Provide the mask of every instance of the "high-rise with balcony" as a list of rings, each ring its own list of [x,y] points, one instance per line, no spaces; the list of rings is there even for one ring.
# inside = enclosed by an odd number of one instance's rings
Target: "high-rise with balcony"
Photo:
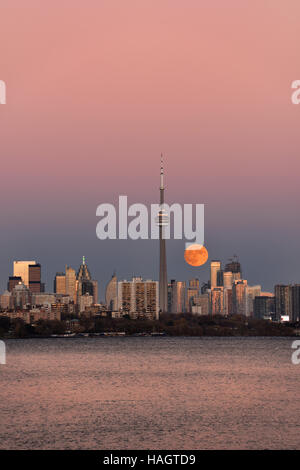
[[[135,277],[130,281],[118,281],[118,309],[124,313],[145,316],[158,319],[159,308],[158,299],[158,282],[151,280],[144,280],[140,277]]]

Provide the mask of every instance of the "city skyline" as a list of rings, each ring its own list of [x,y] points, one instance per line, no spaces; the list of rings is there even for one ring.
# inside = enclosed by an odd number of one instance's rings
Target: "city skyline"
[[[236,259],[238,263],[240,261],[236,254],[228,257],[226,260],[216,259],[207,260],[206,267],[207,276],[199,276],[197,272],[191,273],[190,276],[185,278],[181,277],[177,278],[171,275],[167,278],[168,286],[173,279],[186,283],[193,279],[198,279],[200,284],[204,284],[211,280],[212,276],[212,270],[216,270],[215,272],[214,277],[215,281],[213,287],[218,287],[217,276],[217,271],[221,270],[223,274],[228,274],[223,272],[222,264],[228,265]],[[105,294],[106,288],[111,279],[114,278],[120,281],[126,281],[131,278],[140,277],[144,279],[153,279],[153,281],[159,282],[159,268],[157,271],[156,276],[152,277],[146,273],[147,274],[140,274],[144,271],[142,268],[133,272],[123,270],[124,275],[118,275],[118,269],[114,268],[109,272],[103,273],[102,278],[105,282],[101,284],[96,275],[94,277],[100,287],[99,292],[99,301],[105,303]],[[43,267],[42,263],[34,261],[11,260],[13,267],[6,276],[6,280],[3,286],[1,286],[0,291],[1,293],[7,289],[9,279],[19,275],[19,273],[15,274],[14,267],[14,263],[25,263],[29,266],[36,265],[39,269],[41,276],[39,284],[43,286],[44,292],[54,292],[53,285],[57,275],[65,275],[64,271],[55,270],[48,284],[45,282],[45,278],[43,274]],[[282,285],[286,286],[291,285],[298,285],[300,282],[300,278],[291,281],[279,282],[269,288],[265,287],[264,283],[255,282],[255,279],[250,281],[246,275],[237,279],[247,280],[251,284],[260,284],[264,291],[273,291],[276,285]],[[73,269],[74,263],[66,263],[65,268],[71,269],[76,273],[76,268]],[[157,266],[159,267],[159,253],[158,254]],[[81,260],[85,261],[86,257],[82,255]],[[25,285],[29,286],[30,285],[23,281]],[[224,286],[226,282],[224,278]],[[90,260],[89,261],[89,265],[91,265]],[[79,263],[79,270],[81,265]]]
[[[168,201],[197,202],[205,204],[205,242],[210,258],[223,259],[236,252],[247,268],[249,282],[259,282],[269,290],[275,283],[297,282],[300,260],[298,245],[300,221],[297,216],[299,160],[299,107],[291,103],[291,83],[296,77],[299,5],[294,3],[287,13],[285,6],[277,3],[258,5],[249,3],[242,10],[238,1],[230,0],[231,9],[219,4],[217,11],[209,3],[192,1],[184,9],[175,1],[159,8],[154,5],[119,5],[120,14],[116,16],[112,5],[107,0],[91,7],[82,4],[71,10],[60,5],[48,5],[49,21],[44,13],[43,7],[32,0],[19,7],[19,14],[4,0],[2,13],[5,19],[1,33],[1,77],[7,85],[7,104],[0,107],[1,119],[0,134],[3,180],[1,187],[1,243],[0,286],[5,286],[11,259],[38,259],[48,270],[43,272],[46,284],[51,286],[53,272],[84,252],[101,286],[107,281],[102,272],[109,273],[118,265],[121,278],[135,272],[152,279],[156,271],[157,243],[150,241],[99,241],[95,236],[96,206],[126,193],[130,203],[138,200],[146,204],[158,200],[153,186],[157,180],[157,157],[163,150],[167,177]],[[207,266],[197,270],[186,265],[183,256],[183,243],[171,240],[168,244],[168,270],[171,277],[185,279],[195,275],[207,278]],[[50,18],[57,18],[55,40]],[[29,16],[29,4],[35,4],[35,17]],[[17,39],[13,33],[14,29],[20,31]],[[232,11],[238,11],[238,22]],[[253,35],[253,20],[257,30]]]
[[[28,320],[31,315],[42,316],[49,315],[58,320],[63,313],[80,315],[111,315],[115,318],[121,318],[126,314],[134,318],[145,317],[159,320],[160,313],[191,313],[195,315],[218,315],[225,316],[240,315],[275,321],[300,321],[300,284],[276,284],[271,292],[265,291],[260,284],[250,285],[242,272],[242,267],[236,254],[223,267],[221,260],[211,260],[210,265],[210,278],[205,282],[193,277],[188,282],[174,279],[166,282],[166,304],[163,308],[160,299],[160,282],[154,279],[144,279],[140,276],[132,275],[132,280],[118,279],[115,271],[105,287],[105,301],[98,298],[98,281],[93,279],[84,256],[77,272],[71,266],[65,265],[65,272],[56,272],[52,289],[45,293],[45,287],[41,277],[41,264],[35,261],[13,260],[13,276],[8,277],[7,289],[0,296],[0,307],[4,315],[10,315],[13,319],[19,312]]]

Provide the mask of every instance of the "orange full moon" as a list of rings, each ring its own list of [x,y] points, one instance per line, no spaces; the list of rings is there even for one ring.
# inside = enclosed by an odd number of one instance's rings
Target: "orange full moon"
[[[203,245],[196,244],[192,244],[194,245],[191,245],[185,250],[184,255],[185,261],[192,266],[200,266],[204,264],[205,264],[208,259],[208,253],[206,249]]]

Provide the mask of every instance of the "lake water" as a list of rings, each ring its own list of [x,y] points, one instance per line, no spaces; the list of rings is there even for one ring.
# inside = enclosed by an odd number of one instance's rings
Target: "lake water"
[[[300,449],[300,366],[291,364],[292,338],[135,338],[28,339],[7,341],[7,365],[0,365],[0,449],[6,449],[205,449]]]

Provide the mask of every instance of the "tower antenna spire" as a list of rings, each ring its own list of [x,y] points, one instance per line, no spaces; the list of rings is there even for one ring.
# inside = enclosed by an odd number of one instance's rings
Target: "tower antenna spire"
[[[163,155],[161,152],[160,167],[160,189],[164,189],[164,176],[163,159]]]

